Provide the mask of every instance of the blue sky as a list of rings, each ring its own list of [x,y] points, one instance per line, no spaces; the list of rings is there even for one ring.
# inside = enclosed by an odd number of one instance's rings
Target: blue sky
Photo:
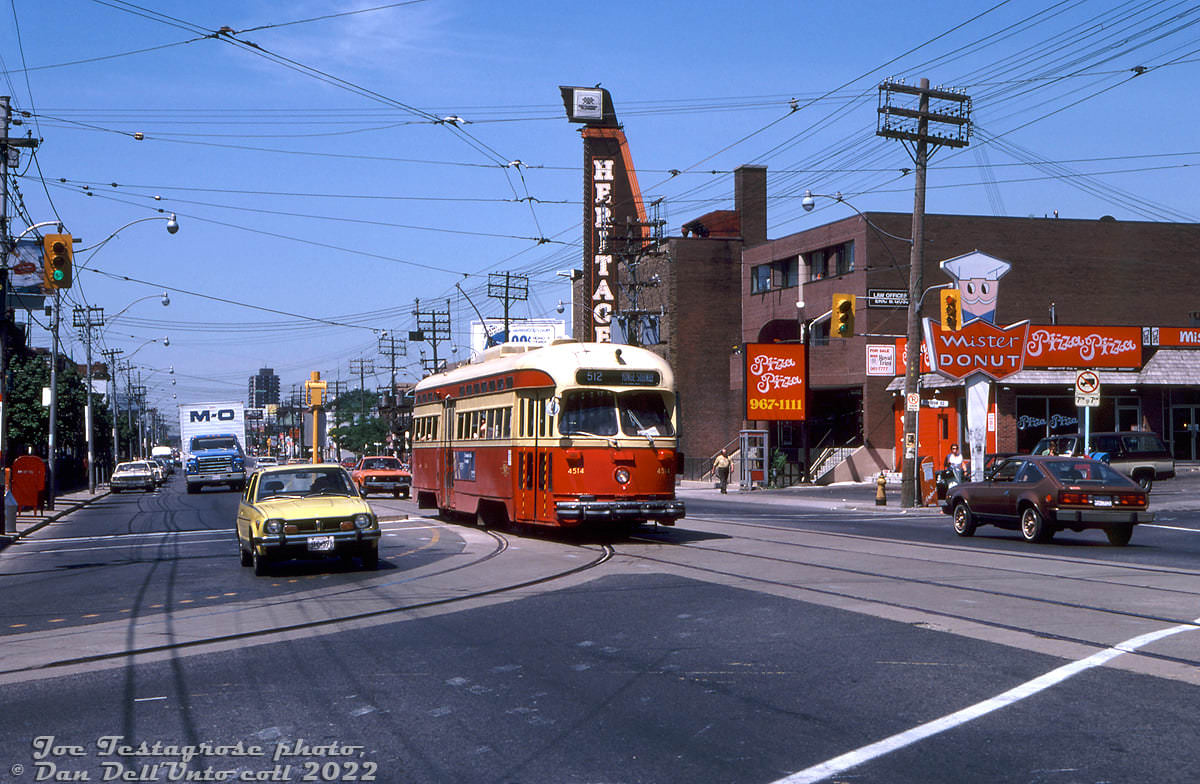
[[[941,149],[932,159],[926,208],[933,213],[1197,221],[1194,86],[1200,66],[1200,9],[1193,3],[1092,1],[991,3],[799,2],[665,2],[303,1],[12,0],[0,13],[5,88],[27,129],[42,140],[35,162],[23,154],[16,186],[22,210],[9,209],[14,234],[33,222],[57,218],[89,248],[134,219],[176,212],[182,229],[171,237],[158,220],[134,224],[99,249],[78,253],[76,285],[65,298],[64,344],[82,362],[83,349],[69,326],[71,307],[100,305],[110,317],[144,296],[107,327],[101,344],[131,353],[160,408],[186,401],[245,398],[247,378],[263,365],[277,369],[286,393],[316,369],[328,378],[350,379],[350,359],[374,358],[374,385],[387,382],[377,329],[408,335],[414,306],[450,311],[455,343],[465,352],[473,310],[458,287],[488,316],[500,314],[500,302],[487,297],[488,273],[529,275],[530,294],[515,315],[550,318],[569,289],[556,273],[581,264],[581,141],[564,116],[557,86],[601,84],[610,90],[647,198],[661,198],[669,234],[700,213],[732,207],[733,169],[748,162],[768,166],[769,236],[778,237],[847,216],[848,208],[826,203],[811,214],[800,209],[802,192],[843,193],[861,210],[912,210],[911,162],[902,144],[875,136],[879,83],[886,78],[925,79],[972,96],[973,136],[966,150]],[[398,376],[412,381],[419,369],[418,345],[409,345]],[[48,332],[35,324],[34,343],[48,345]],[[172,304],[164,309],[155,296],[166,287]]]

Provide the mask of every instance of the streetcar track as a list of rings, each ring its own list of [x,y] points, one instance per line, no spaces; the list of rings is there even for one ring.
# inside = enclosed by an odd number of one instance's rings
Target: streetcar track
[[[627,558],[731,578],[910,611],[924,615],[964,621],[984,627],[1030,635],[1044,639],[1104,648],[1107,643],[1034,629],[940,609],[799,583],[772,579],[751,574],[688,563],[623,550],[618,554]],[[938,588],[1030,602],[1060,608],[1093,612],[1101,615],[1177,625],[1197,625],[1192,617],[1183,619],[1087,605],[1035,596],[1029,596],[948,583],[932,580],[788,559],[774,556],[736,552],[690,543],[670,544],[716,554],[811,568]],[[1196,660],[1138,650],[1135,655],[1195,667]],[[789,544],[798,548],[811,546],[766,539],[752,540],[767,544]],[[727,522],[734,526],[775,528],[771,526]],[[653,544],[664,544],[659,539],[638,539]],[[838,552],[836,548],[816,547],[820,549]],[[828,535],[852,538],[844,533]],[[826,533],[801,530],[801,533]],[[1080,579],[1065,576],[1060,579]],[[991,567],[970,567],[984,569]]]
[[[1153,575],[1181,575],[1200,576],[1200,572],[1180,567],[1154,566],[1075,558],[1041,552],[1027,552],[1003,550],[986,551],[989,555],[1020,559],[1034,559],[1040,562],[1051,562],[1075,566],[1082,564],[1111,567],[1124,571],[1142,572]],[[719,518],[693,516],[694,520],[736,527],[761,528],[771,530],[811,533],[835,538],[856,539],[890,542],[905,546],[928,547],[977,554],[985,551],[963,545],[950,545],[934,542],[928,543],[836,531],[739,522]],[[836,550],[836,548],[820,548],[810,545],[797,545],[779,540],[750,538],[750,540],[771,544],[789,544],[820,549]],[[1200,592],[1183,591],[1157,588],[1153,590],[1163,590],[1192,595],[1200,596]],[[1084,580],[1089,578],[1063,576],[1062,579]],[[904,556],[888,556],[917,561],[923,560]],[[1005,570],[1020,574],[1026,574],[1015,570]]]
[[[602,544],[596,557],[589,561],[558,572],[513,583],[454,596],[300,622],[241,632],[217,635],[180,642],[164,643],[65,659],[29,666],[0,670],[1,675],[14,675],[121,659],[133,656],[178,651],[210,645],[254,639],[292,632],[310,630],[345,623],[351,623],[419,610],[455,604],[553,582],[599,567],[614,557],[616,551],[610,544]],[[402,580],[361,586],[333,593],[321,593],[322,598],[344,595],[353,591],[369,590],[419,579],[425,579],[480,565],[497,557],[509,549],[508,538],[493,531],[481,531],[495,541],[493,549],[482,557],[463,564]],[[303,599],[293,596],[280,601],[257,602],[252,607],[241,608],[236,612],[242,612],[299,603]],[[229,608],[212,614],[229,613]]]
[[[812,567],[870,577],[886,577],[894,580],[946,589],[967,591],[996,597],[1031,601],[1074,609],[1088,610],[1128,617],[1172,623],[1189,623],[1190,619],[1184,620],[1111,609],[1100,609],[1089,605],[1052,600],[1003,591],[991,590],[921,578],[890,575],[882,573],[787,559],[774,556],[732,552],[704,546],[686,545],[708,552],[731,554],[743,557]],[[847,552],[835,547],[789,542],[780,540],[741,536],[741,539],[760,543],[839,553]],[[1179,595],[1185,597],[1200,597],[1200,592],[1168,588],[1129,585],[1118,582],[1117,586]],[[1005,567],[954,564],[961,567],[1028,577],[1031,573]],[[1127,569],[1177,576],[1195,574],[1191,571],[1143,567],[1134,565]],[[1056,579],[1084,583],[1095,583],[1112,586],[1114,581],[1072,575],[1057,575]],[[931,559],[894,554],[874,556],[923,564]],[[858,539],[860,535],[804,531],[837,538]],[[708,520],[720,524],[741,527],[765,527],[760,525]],[[1104,563],[1096,565],[1126,571],[1125,565]],[[1081,561],[1051,557],[1049,560],[1079,565]],[[949,546],[933,544],[921,546],[944,548]],[[1019,554],[1015,557],[1028,557],[1032,554]],[[957,551],[964,551],[958,547],[951,547]],[[775,529],[794,531],[798,529]]]

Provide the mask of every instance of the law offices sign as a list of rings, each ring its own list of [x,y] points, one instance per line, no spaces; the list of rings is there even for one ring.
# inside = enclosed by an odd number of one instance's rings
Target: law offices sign
[[[804,345],[797,343],[748,343],[745,347],[745,361],[746,419],[752,421],[795,421],[805,419],[806,377],[806,350]]]

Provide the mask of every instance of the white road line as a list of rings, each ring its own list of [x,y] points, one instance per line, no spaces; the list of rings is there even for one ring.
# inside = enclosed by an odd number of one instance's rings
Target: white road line
[[[146,537],[183,536],[208,535],[228,533],[233,533],[233,527],[226,529],[200,529],[133,533],[71,537],[27,537],[23,541],[27,543],[36,542],[40,544],[66,542],[94,542],[110,540],[123,540]]]
[[[1013,704],[1058,684],[1086,670],[1100,666],[1123,654],[1133,652],[1148,644],[1182,632],[1200,630],[1200,617],[1192,622],[1141,635],[1077,661],[1071,662],[1001,694],[956,712],[860,748],[778,780],[772,784],[808,784],[819,782],[922,740],[955,728],[982,716]]]
[[[98,551],[112,551],[117,543],[110,542],[98,546],[82,547],[52,547],[37,549],[31,549],[27,547],[9,552],[7,557],[25,557],[39,555],[74,553]],[[192,539],[178,544],[194,545],[204,543],[228,543],[232,538],[227,535],[217,539]],[[146,543],[128,543],[132,547],[154,547],[154,543]]]
[[[1190,527],[1174,526],[1159,524],[1139,524],[1138,527],[1145,528],[1154,528],[1187,532],[1200,534],[1200,529]]]

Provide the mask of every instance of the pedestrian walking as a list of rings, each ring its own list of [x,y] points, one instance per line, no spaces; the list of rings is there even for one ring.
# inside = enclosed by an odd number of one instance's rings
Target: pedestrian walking
[[[718,479],[721,494],[727,494],[727,488],[729,477],[731,462],[726,450],[722,449],[718,456],[714,458],[713,465],[715,471]]]

